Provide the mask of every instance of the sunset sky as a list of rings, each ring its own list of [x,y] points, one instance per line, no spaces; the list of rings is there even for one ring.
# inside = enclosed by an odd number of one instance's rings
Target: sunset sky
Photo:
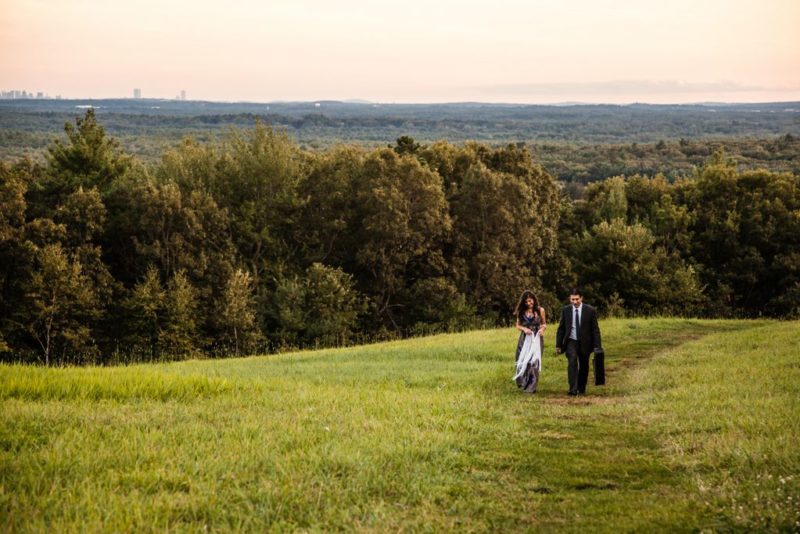
[[[373,0],[135,0],[0,0],[0,90],[40,91],[69,98],[131,97],[135,88],[141,88],[143,97],[172,98],[184,88],[188,99],[265,102],[279,100],[362,99],[380,102],[445,102],[468,101],[533,103],[582,102],[648,102],[659,103],[716,101],[741,102],[800,100],[800,0],[568,0],[562,1],[518,0],[406,0],[398,3]]]

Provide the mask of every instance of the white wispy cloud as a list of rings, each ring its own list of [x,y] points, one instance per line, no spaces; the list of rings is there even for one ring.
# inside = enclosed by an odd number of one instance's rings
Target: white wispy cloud
[[[562,94],[567,93],[575,95],[608,95],[631,94],[643,95],[654,94],[727,93],[766,91],[784,91],[797,90],[797,87],[769,87],[761,85],[740,83],[729,81],[705,82],[685,82],[673,80],[616,80],[614,81],[591,82],[530,83],[520,84],[498,84],[478,86],[469,88],[489,94],[520,94],[543,95]]]

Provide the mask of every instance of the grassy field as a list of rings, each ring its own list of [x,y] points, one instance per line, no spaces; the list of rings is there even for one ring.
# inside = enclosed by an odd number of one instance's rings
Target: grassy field
[[[566,361],[553,353],[553,331],[549,331],[540,392],[533,396],[520,395],[511,379],[516,332],[508,329],[439,336],[360,347],[230,360],[212,360],[103,369],[50,369],[0,365],[0,531],[282,531],[286,530],[447,531],[674,531],[723,530],[798,531],[800,522],[800,323],[759,321],[617,320],[601,322],[607,354],[607,386],[590,386],[587,397],[566,397]]]

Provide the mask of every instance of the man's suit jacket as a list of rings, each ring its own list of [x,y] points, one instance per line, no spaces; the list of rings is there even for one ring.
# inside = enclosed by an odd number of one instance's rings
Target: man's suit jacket
[[[595,349],[601,349],[602,345],[600,332],[595,308],[583,302],[578,334],[580,353],[587,357]],[[566,349],[566,345],[572,326],[574,315],[574,306],[568,305],[563,307],[559,324],[556,335],[556,347],[560,348],[563,353]]]

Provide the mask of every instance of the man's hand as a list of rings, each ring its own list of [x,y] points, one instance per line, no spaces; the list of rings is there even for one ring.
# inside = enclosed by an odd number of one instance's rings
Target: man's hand
[[[556,354],[561,354],[561,349],[560,347],[556,347]]]

